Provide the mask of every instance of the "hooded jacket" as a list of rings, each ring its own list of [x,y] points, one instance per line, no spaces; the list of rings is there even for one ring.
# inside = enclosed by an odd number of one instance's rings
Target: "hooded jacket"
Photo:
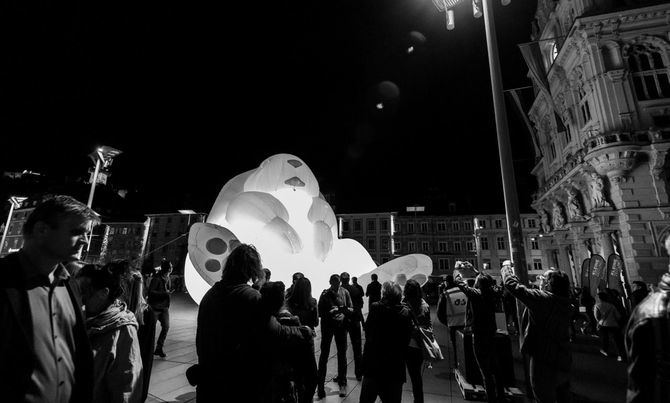
[[[627,325],[625,342],[629,358],[627,399],[627,403],[658,403],[670,401],[670,273],[665,273],[659,283],[658,290],[651,294],[636,307]]]
[[[94,357],[94,378],[93,401],[97,403],[133,403],[141,401],[142,389],[142,362],[137,333],[138,324],[134,314],[127,309],[125,304],[118,301],[109,306],[106,310],[97,315],[86,320],[86,325]]]

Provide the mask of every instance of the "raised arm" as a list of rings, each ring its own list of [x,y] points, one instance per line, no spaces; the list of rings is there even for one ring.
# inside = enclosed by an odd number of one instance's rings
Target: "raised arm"
[[[518,299],[526,305],[530,306],[537,301],[546,298],[547,295],[545,291],[540,290],[530,289],[520,283],[519,279],[513,273],[512,268],[503,267],[501,270],[501,274],[506,288],[514,297]]]
[[[466,282],[463,279],[460,273],[456,275],[454,279],[457,286],[468,298],[477,297],[481,296],[481,291],[473,287],[468,286]]]

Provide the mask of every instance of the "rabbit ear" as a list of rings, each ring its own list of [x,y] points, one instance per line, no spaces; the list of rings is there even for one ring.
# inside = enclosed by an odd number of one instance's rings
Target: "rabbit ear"
[[[211,223],[196,223],[191,227],[188,242],[188,250],[190,259],[199,274],[210,286],[221,279],[222,270],[226,260],[234,248],[240,244],[236,236],[228,229]]]

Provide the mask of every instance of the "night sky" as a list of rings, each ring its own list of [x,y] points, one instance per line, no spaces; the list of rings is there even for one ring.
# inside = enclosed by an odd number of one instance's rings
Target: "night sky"
[[[125,151],[112,165],[112,183],[140,191],[147,213],[186,208],[207,212],[221,187],[234,175],[253,168],[273,153],[293,153],[306,161],[319,180],[322,192],[332,195],[338,213],[399,210],[414,204],[436,207],[450,200],[494,213],[504,211],[484,31],[484,18],[474,19],[469,1],[456,8],[456,30],[446,31],[444,17],[429,0],[369,0],[261,2],[223,2],[123,1],[113,2],[5,2],[0,8],[0,138],[0,170],[32,170],[55,175],[84,175],[91,163],[87,156],[97,145],[109,145]],[[537,1],[514,0],[507,8],[494,1],[505,89],[531,85],[516,44],[530,40],[530,25]],[[536,186],[530,173],[534,159],[529,135],[508,96],[507,103],[522,210],[529,211],[530,194]],[[382,100],[378,84],[389,80],[399,87],[399,97],[388,100],[381,111],[374,106]],[[532,102],[532,91],[524,91],[525,101]],[[418,31],[427,39],[422,42],[411,31]]]

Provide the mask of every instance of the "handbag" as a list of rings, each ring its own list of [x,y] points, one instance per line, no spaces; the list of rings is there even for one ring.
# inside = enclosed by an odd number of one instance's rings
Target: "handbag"
[[[413,322],[418,332],[415,336],[415,340],[418,344],[423,353],[424,360],[432,362],[440,361],[444,359],[441,349],[434,336],[433,331],[422,328],[419,324],[416,316],[411,307],[408,307],[411,314]]]

